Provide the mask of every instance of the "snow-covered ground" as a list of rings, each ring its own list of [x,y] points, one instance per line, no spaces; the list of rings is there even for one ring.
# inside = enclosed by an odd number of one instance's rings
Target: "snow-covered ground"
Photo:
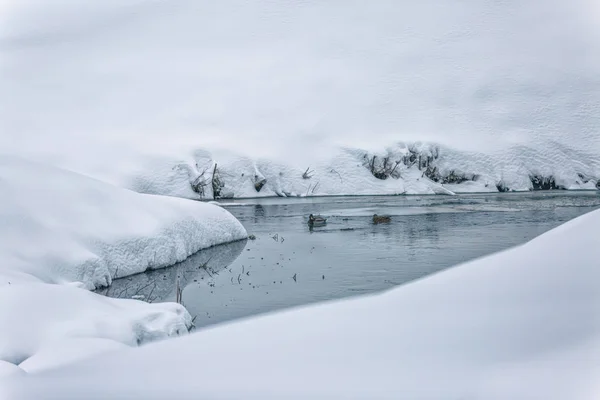
[[[114,278],[172,265],[183,260],[200,249],[245,238],[245,229],[229,212],[215,205],[169,197],[145,195],[110,185],[75,173],[9,156],[0,156],[0,236],[2,240],[0,244],[0,285],[5,285],[15,274],[50,283],[78,283],[89,289],[109,285]]]
[[[80,288],[54,284],[17,282],[0,287],[0,327],[0,360],[18,366],[25,371],[31,372],[69,362],[103,352],[129,346],[135,346],[159,339],[186,334],[192,324],[191,317],[184,307],[175,303],[161,303],[151,304],[136,300],[108,298]]]
[[[72,172],[6,155],[0,155],[0,305],[0,374],[10,374],[19,370],[34,371],[58,363],[79,359],[96,353],[144,343],[153,340],[185,333],[193,321],[182,305],[170,303],[150,304],[135,300],[110,299],[86,290],[108,285],[116,278],[171,265],[204,248],[246,238],[246,232],[241,223],[221,207],[189,200],[141,194],[104,183]]]
[[[381,294],[296,309],[210,328],[188,336],[125,351],[119,351],[24,377],[17,375],[3,383],[8,398],[37,399],[167,398],[230,399],[310,398],[529,399],[596,399],[600,393],[597,377],[600,372],[600,296],[597,285],[600,274],[597,266],[600,255],[599,210],[571,221],[521,246],[458,266]]]
[[[11,0],[0,2],[0,145],[2,149],[140,191],[198,198],[190,188],[189,169],[192,179],[216,162],[226,182],[222,195],[253,196],[284,194],[370,194],[446,192],[422,178],[417,168],[398,179],[381,181],[360,168],[364,155],[398,154],[402,150],[398,142],[439,144],[441,157],[435,161],[441,173],[459,172],[480,177],[478,182],[447,186],[450,191],[496,191],[496,185],[513,190],[526,190],[532,186],[530,175],[555,178],[560,187],[592,190],[600,177],[600,56],[600,10],[593,0],[468,0],[457,3],[443,0],[387,0],[348,3],[342,0],[278,2],[274,1],[142,0],[71,1]],[[253,187],[254,175],[266,177],[267,184],[258,194]],[[316,171],[310,181],[300,178],[308,166]]]

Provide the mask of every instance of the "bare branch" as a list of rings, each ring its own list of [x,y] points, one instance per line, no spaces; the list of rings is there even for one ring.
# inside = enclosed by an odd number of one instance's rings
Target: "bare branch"
[[[309,166],[304,173],[302,175],[303,179],[308,179],[312,178],[314,171],[311,171]]]

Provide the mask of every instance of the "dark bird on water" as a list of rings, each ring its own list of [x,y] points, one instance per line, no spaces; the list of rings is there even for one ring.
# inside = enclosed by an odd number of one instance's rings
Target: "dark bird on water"
[[[373,223],[375,224],[384,223],[388,223],[391,221],[391,217],[389,216],[380,216],[376,214],[374,214],[373,217]]]
[[[312,214],[309,215],[308,224],[311,226],[322,226],[326,224],[327,219],[319,215],[316,216]]]

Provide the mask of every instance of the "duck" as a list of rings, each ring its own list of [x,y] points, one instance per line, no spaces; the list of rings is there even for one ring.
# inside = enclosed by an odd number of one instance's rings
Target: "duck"
[[[321,226],[326,224],[327,219],[319,215],[316,216],[312,214],[309,215],[308,223],[309,225],[314,226]]]
[[[384,223],[388,223],[391,221],[391,217],[389,216],[380,216],[376,214],[374,214],[373,217],[373,223],[375,224]]]

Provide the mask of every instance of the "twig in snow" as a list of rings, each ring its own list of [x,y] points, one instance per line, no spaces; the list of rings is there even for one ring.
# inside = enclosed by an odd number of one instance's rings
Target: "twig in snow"
[[[340,179],[340,180],[343,184],[343,180],[341,175],[336,170],[332,168],[330,172],[332,173],[336,173]]]
[[[308,179],[312,178],[314,171],[311,171],[309,166],[304,173],[302,175],[303,179]]]
[[[182,290],[180,286],[179,278],[178,276],[176,283],[176,303],[183,305],[182,300]]]
[[[152,298],[153,293],[156,288],[156,283],[155,283],[150,292],[146,298],[148,303],[151,303],[156,299]]]
[[[320,183],[320,181],[318,181],[314,186],[312,189],[311,194],[314,194],[315,190],[316,190]]]

